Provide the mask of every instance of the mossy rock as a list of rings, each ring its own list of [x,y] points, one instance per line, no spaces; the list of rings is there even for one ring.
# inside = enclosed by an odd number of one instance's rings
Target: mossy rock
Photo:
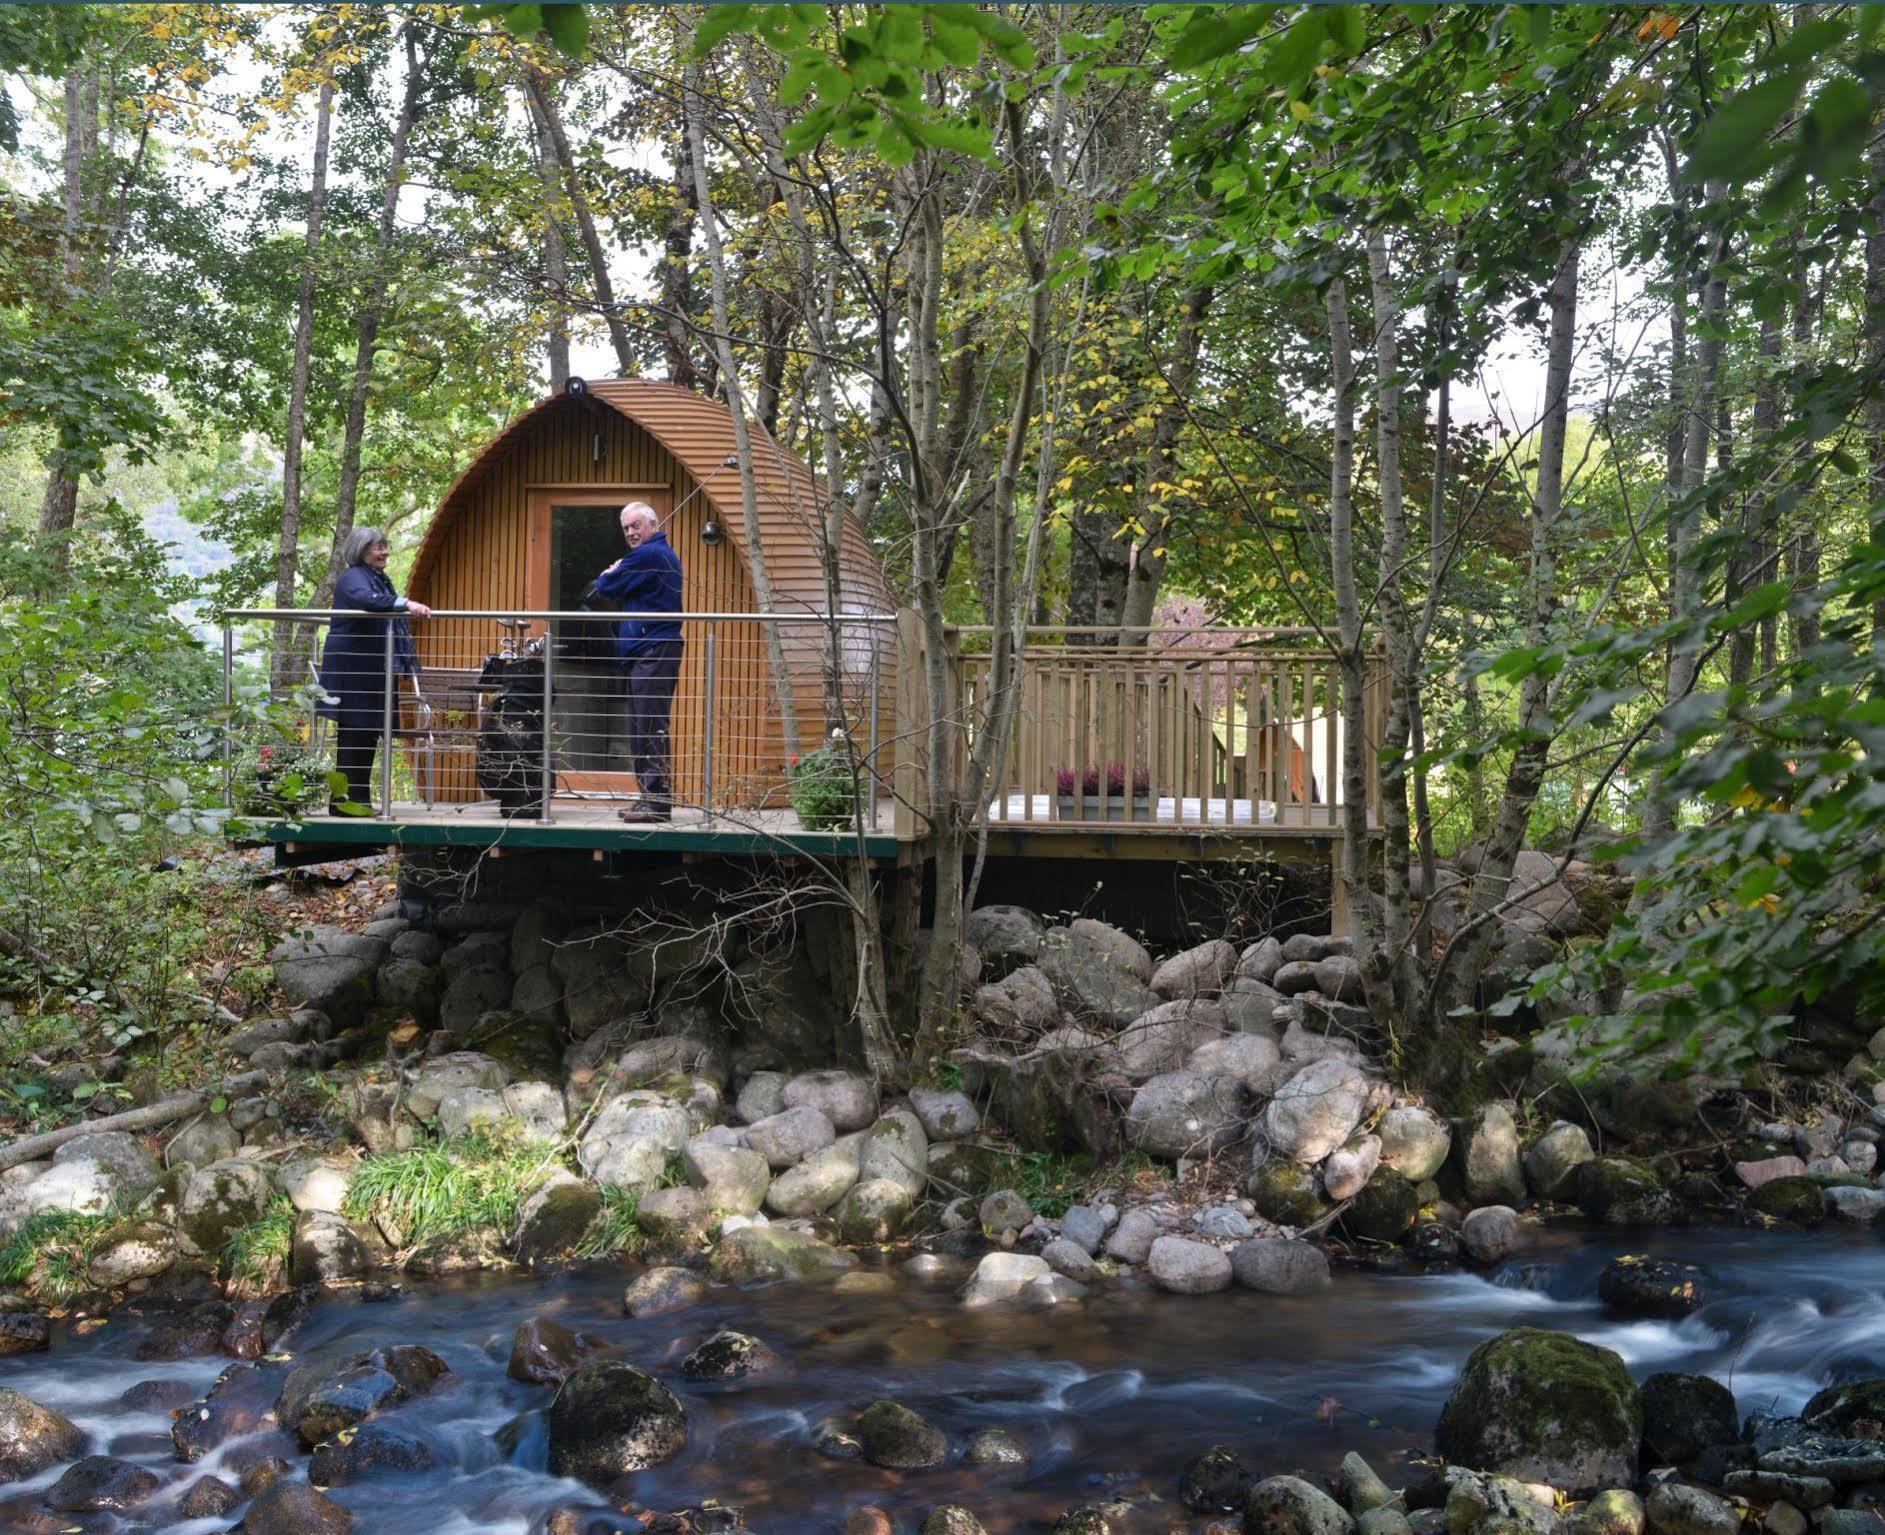
[[[1621,1226],[1669,1224],[1678,1218],[1680,1208],[1655,1171],[1644,1162],[1630,1157],[1610,1156],[1583,1164],[1577,1172],[1577,1205],[1587,1216],[1604,1224]]]
[[[1819,1426],[1844,1435],[1885,1440],[1885,1379],[1869,1379],[1826,1388],[1808,1400],[1800,1416]]]
[[[683,1406],[658,1379],[621,1361],[597,1361],[580,1367],[565,1380],[543,1415],[548,1436],[548,1468],[553,1475],[573,1477],[594,1486],[606,1487],[623,1474],[662,1465],[684,1449],[688,1431]]]
[[[1380,1168],[1354,1198],[1341,1218],[1342,1229],[1352,1238],[1385,1243],[1400,1242],[1413,1228],[1419,1216],[1420,1199],[1414,1185],[1392,1169]]]
[[[1633,1482],[1644,1422],[1640,1395],[1620,1355],[1565,1334],[1520,1327],[1492,1338],[1471,1353],[1439,1420],[1435,1447],[1449,1463],[1557,1487],[1577,1496]]]
[[[1262,1217],[1274,1223],[1301,1229],[1326,1216],[1334,1208],[1321,1193],[1313,1168],[1279,1159],[1268,1162],[1250,1175],[1246,1189]]]
[[[1825,1221],[1827,1209],[1824,1191],[1816,1181],[1808,1177],[1787,1177],[1773,1180],[1750,1192],[1746,1203],[1750,1210],[1774,1220],[1801,1225],[1816,1225]]]
[[[1650,1375],[1641,1388],[1644,1452],[1647,1463],[1658,1465],[1684,1465],[1714,1446],[1733,1443],[1740,1437],[1735,1397],[1722,1383],[1703,1375],[1667,1372]]]

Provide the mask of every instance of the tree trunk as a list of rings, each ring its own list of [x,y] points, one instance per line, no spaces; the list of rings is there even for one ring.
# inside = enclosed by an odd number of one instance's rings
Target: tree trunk
[[[1549,740],[1545,725],[1549,708],[1548,681],[1536,670],[1520,683],[1516,729],[1518,744],[1469,895],[1470,921],[1451,939],[1436,968],[1424,1017],[1431,1028],[1449,1028],[1452,1013],[1469,1003],[1500,920],[1492,914],[1506,898],[1528,820],[1546,769]],[[1536,649],[1549,641],[1558,610],[1556,545],[1563,502],[1565,445],[1576,334],[1577,283],[1581,249],[1575,234],[1567,242],[1551,287],[1545,399],[1530,523],[1529,617],[1527,643]]]
[[[1781,422],[1780,385],[1777,375],[1783,356],[1779,317],[1773,314],[1763,321],[1759,341],[1759,376],[1756,383],[1752,425],[1757,451],[1770,457],[1767,473],[1772,474],[1771,458]],[[1758,507],[1752,579],[1759,585],[1779,579],[1777,565],[1780,530],[1778,518],[1779,495],[1776,489],[1756,489]],[[1770,613],[1761,620],[1759,631],[1759,667],[1762,677],[1771,676],[1777,663],[1778,617]]]
[[[561,392],[571,373],[567,247],[560,216],[561,180],[555,147],[548,123],[533,98],[526,96],[535,130],[538,170],[545,189],[544,242],[545,279],[552,305],[547,334],[547,361],[551,393]]]
[[[335,528],[328,563],[314,606],[326,607],[341,572],[341,552],[354,524],[360,476],[367,400],[376,359],[378,331],[391,278],[391,257],[399,192],[404,179],[407,152],[431,50],[419,51],[414,23],[404,31],[408,73],[389,154],[388,169],[376,231],[373,265],[364,301],[356,322],[356,352],[344,429],[335,505]]]
[[[1866,207],[1868,217],[1865,247],[1864,308],[1864,343],[1871,389],[1865,405],[1865,434],[1868,456],[1869,525],[1872,544],[1885,547],[1885,391],[1885,298],[1885,135],[1876,121],[1867,159],[1873,186]],[[1875,599],[1872,618],[1875,639],[1885,633],[1885,594]]]
[[[1354,364],[1346,282],[1339,276],[1329,283],[1325,297],[1330,350],[1332,405],[1330,510],[1330,563],[1336,610],[1344,749],[1341,767],[1346,801],[1341,873],[1348,909],[1355,924],[1356,952],[1365,959],[1371,952],[1372,925],[1367,878],[1368,841],[1365,818],[1365,766],[1362,759],[1365,675],[1363,627],[1357,581],[1353,499],[1355,439]],[[1329,764],[1331,776],[1338,764]]]
[[[66,73],[64,84],[65,127],[62,161],[62,214],[60,248],[65,302],[70,302],[80,283],[82,267],[85,168],[95,152],[99,86],[98,75],[82,70],[76,62]],[[39,532],[57,539],[52,556],[61,575],[69,561],[69,534],[75,523],[78,483],[60,450],[56,450],[43,495]]]
[[[298,551],[303,485],[303,457],[321,233],[326,197],[334,83],[330,77],[322,81],[317,102],[315,139],[304,244],[304,265],[299,279],[297,317],[283,453],[283,506],[276,553],[275,606],[283,610],[294,607],[297,593]],[[278,699],[288,695],[299,682],[292,672],[293,657],[305,653],[296,643],[294,626],[283,620],[273,627],[271,692]]]
[[[1163,403],[1157,417],[1145,465],[1140,524],[1146,530],[1137,543],[1126,591],[1122,625],[1126,643],[1142,643],[1145,635],[1132,633],[1150,625],[1162,582],[1171,528],[1162,504],[1164,486],[1174,463],[1176,442],[1185,417],[1186,401],[1199,367],[1205,316],[1214,295],[1209,284],[1191,288],[1181,303],[1179,329],[1167,377]]]
[[[676,146],[672,204],[667,218],[661,273],[661,299],[666,373],[670,381],[693,389],[701,385],[690,354],[695,299],[692,285],[693,233],[699,210],[691,143],[684,127]]]
[[[1684,403],[1684,434],[1677,493],[1670,506],[1670,617],[1683,623],[1699,617],[1703,604],[1704,574],[1695,558],[1703,524],[1703,489],[1708,479],[1708,448],[1714,426],[1724,347],[1722,317],[1725,309],[1728,245],[1724,230],[1711,228],[1711,250],[1701,293],[1693,386]],[[1673,705],[1693,689],[1698,676],[1699,650],[1687,643],[1672,644],[1666,663],[1665,707]],[[1663,794],[1664,769],[1655,774],[1642,818],[1646,835],[1663,836],[1674,827],[1674,807]],[[1726,184],[1711,180],[1704,189],[1704,206],[1718,222],[1726,201]],[[1665,747],[1673,747],[1674,731],[1665,731]]]
[[[697,70],[691,66],[683,74],[683,109],[693,165],[701,231],[710,269],[714,347],[733,429],[741,484],[744,552],[758,610],[763,615],[777,612],[760,522],[749,415],[731,343],[728,285],[724,254],[715,222],[702,119],[704,105],[699,92]],[[800,730],[796,696],[780,629],[776,621],[762,623],[786,751],[796,755],[800,749]]]
[[[637,371],[631,343],[615,297],[607,260],[587,197],[582,187],[560,112],[546,76],[536,68],[525,69],[524,84],[539,120],[545,125],[555,162],[559,170],[589,263],[597,308],[604,319],[622,376],[633,377]]]

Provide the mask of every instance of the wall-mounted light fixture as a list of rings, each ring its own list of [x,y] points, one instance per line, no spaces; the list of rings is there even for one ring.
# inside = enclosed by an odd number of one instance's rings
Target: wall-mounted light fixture
[[[563,390],[567,394],[573,396],[581,396],[586,394],[588,390],[587,382],[579,376],[571,375],[564,380]]]

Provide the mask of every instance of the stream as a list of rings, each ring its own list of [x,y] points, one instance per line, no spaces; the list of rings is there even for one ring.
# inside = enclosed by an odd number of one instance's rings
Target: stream
[[[701,1306],[636,1322],[622,1315],[620,1293],[637,1266],[600,1264],[570,1274],[432,1283],[373,1304],[345,1294],[324,1300],[286,1346],[302,1361],[398,1343],[421,1343],[446,1358],[456,1376],[388,1417],[429,1442],[437,1468],[333,1489],[363,1535],[523,1535],[547,1509],[600,1500],[545,1472],[545,1439],[535,1415],[510,1461],[496,1447],[495,1430],[548,1402],[550,1390],[509,1381],[505,1366],[516,1325],[540,1313],[598,1337],[675,1389],[689,1413],[689,1443],[680,1458],[634,1479],[634,1497],[652,1509],[677,1510],[714,1500],[743,1508],[749,1528],[775,1535],[839,1531],[848,1512],[874,1503],[912,1530],[931,1506],[953,1500],[976,1510],[993,1535],[1042,1527],[1082,1500],[1124,1495],[1140,1506],[1135,1531],[1201,1527],[1174,1498],[1183,1463],[1216,1442],[1235,1448],[1254,1471],[1331,1473],[1345,1450],[1361,1450],[1394,1486],[1407,1480],[1406,1458],[1423,1451],[1464,1356],[1489,1334],[1520,1325],[1566,1330],[1619,1352],[1639,1377],[1663,1370],[1706,1372],[1731,1385],[1741,1410],[1795,1411],[1823,1383],[1885,1373],[1885,1243],[1862,1230],[1802,1234],[1725,1230],[1617,1234],[1556,1230],[1492,1275],[1390,1276],[1338,1269],[1333,1287],[1316,1297],[1284,1300],[1240,1291],[1193,1299],[1146,1291],[1097,1291],[1086,1303],[1042,1310],[960,1308],[949,1285],[899,1274],[884,1292],[834,1294],[823,1284],[711,1291]],[[125,1316],[83,1335],[59,1330],[50,1352],[0,1361],[0,1382],[68,1415],[91,1435],[91,1451],[135,1459],[171,1481],[153,1501],[115,1527],[106,1515],[82,1529],[223,1531],[231,1519],[183,1520],[165,1508],[204,1471],[235,1475],[261,1449],[306,1463],[287,1435],[271,1430],[225,1445],[192,1467],[173,1460],[167,1412],[126,1410],[117,1399],[134,1382],[168,1378],[205,1391],[227,1359],[140,1365],[130,1357],[149,1320]],[[961,1437],[988,1425],[1008,1429],[1032,1454],[1031,1464],[898,1473],[826,1457],[812,1446],[817,1424],[888,1395]],[[1602,1264],[1627,1250],[1700,1264],[1713,1279],[1709,1303],[1681,1323],[1617,1320],[1594,1299]],[[726,1387],[696,1387],[679,1378],[680,1357],[721,1326],[759,1335],[789,1361],[785,1374]],[[54,1481],[59,1468],[0,1492],[9,1498]]]

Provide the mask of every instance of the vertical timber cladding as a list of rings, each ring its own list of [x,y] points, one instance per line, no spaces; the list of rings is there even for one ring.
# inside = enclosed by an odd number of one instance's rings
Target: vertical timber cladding
[[[524,610],[540,604],[546,588],[531,541],[531,502],[548,503],[559,489],[593,500],[598,493],[666,486],[669,508],[681,508],[667,530],[685,570],[684,607],[691,612],[747,613],[757,609],[745,556],[739,471],[719,468],[734,447],[725,408],[687,389],[642,381],[606,380],[591,385],[589,397],[553,396],[514,421],[480,453],[446,495],[420,547],[409,585],[414,596],[440,609]],[[733,811],[782,805],[787,747],[763,633],[756,622],[692,624],[672,719],[677,796],[696,805],[706,797],[706,678],[709,628],[715,649],[711,785],[714,808]],[[766,561],[781,614],[823,612],[826,586],[816,529],[818,491],[808,471],[756,430],[755,466]],[[811,624],[783,625],[804,750],[815,744],[826,726],[826,637]],[[489,620],[443,620],[414,626],[421,664],[427,671],[474,671],[496,644],[497,630]],[[845,611],[889,612],[889,589],[873,549],[847,516],[839,559]],[[862,738],[868,705],[871,642],[860,626],[846,648],[844,697]],[[479,799],[468,736],[464,745],[440,753],[434,796],[452,803]],[[894,648],[885,634],[877,665],[882,730],[887,738],[896,673]],[[710,548],[699,535],[711,515],[728,536]]]

